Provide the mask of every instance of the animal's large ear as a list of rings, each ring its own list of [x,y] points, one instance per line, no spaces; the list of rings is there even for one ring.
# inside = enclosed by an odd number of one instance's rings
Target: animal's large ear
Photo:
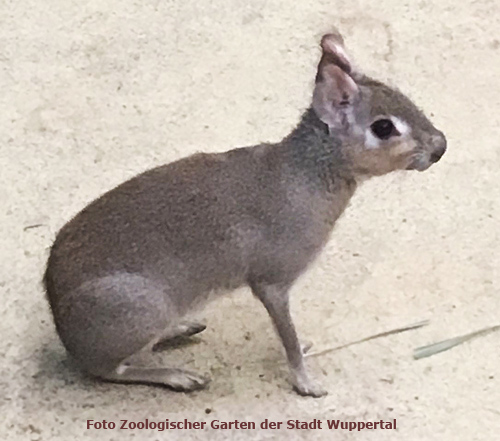
[[[339,67],[348,74],[350,74],[352,69],[351,62],[346,52],[344,44],[344,39],[338,31],[333,31],[335,32],[324,35],[321,40],[322,56],[318,67],[318,71],[316,81],[320,80],[322,67],[326,65],[333,64]]]
[[[345,51],[342,37],[338,34],[328,34],[323,37],[321,42],[322,52],[322,57],[318,67],[316,82],[313,98],[313,108],[320,119],[329,126],[330,131],[346,131],[352,123],[353,108],[359,96],[359,88],[350,74],[352,69],[351,63]]]

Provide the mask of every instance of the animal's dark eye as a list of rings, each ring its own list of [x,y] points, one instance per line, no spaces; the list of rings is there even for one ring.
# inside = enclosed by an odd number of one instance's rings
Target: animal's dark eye
[[[380,139],[386,140],[387,139],[396,132],[394,125],[390,119],[379,119],[371,124],[371,129],[374,134]]]

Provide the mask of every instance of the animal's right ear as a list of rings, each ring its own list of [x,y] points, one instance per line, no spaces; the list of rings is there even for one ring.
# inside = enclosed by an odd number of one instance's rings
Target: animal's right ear
[[[315,89],[313,96],[313,108],[320,119],[329,126],[330,131],[346,131],[354,123],[353,118],[353,107],[356,102],[359,95],[359,88],[350,74],[352,67],[343,45],[343,40],[340,34],[327,34],[322,38],[321,45],[323,51],[321,60],[318,66]]]

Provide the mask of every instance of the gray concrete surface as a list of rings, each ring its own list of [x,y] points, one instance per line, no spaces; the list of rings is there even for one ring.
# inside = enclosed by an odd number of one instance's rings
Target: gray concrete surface
[[[259,0],[79,1],[75,0],[4,2],[0,2],[0,198],[1,202],[0,437],[5,440],[136,439],[254,439],[419,440],[496,440],[500,426],[500,405],[498,333],[424,360],[412,360],[413,347],[499,323],[499,317],[500,115],[500,7],[497,0],[429,1]],[[316,349],[338,345],[398,326],[430,318],[430,327],[369,342],[310,360],[310,367],[331,393],[317,400],[295,396],[286,380],[282,350],[264,310],[245,289],[210,306],[204,313],[209,325],[198,344],[153,356],[159,364],[166,361],[212,374],[211,388],[187,396],[152,387],[103,384],[83,377],[68,362],[56,336],[40,282],[49,246],[58,228],[90,200],[140,171],[199,151],[219,151],[285,136],[308,103],[319,53],[316,41],[331,24],[339,26],[356,61],[365,71],[399,86],[420,104],[447,135],[450,149],[441,162],[426,173],[404,172],[373,180],[362,186],[321,257],[293,291],[293,310],[301,336],[314,342]],[[331,432],[327,430],[233,431],[87,431],[86,420],[145,419],[206,421],[314,419],[373,420],[397,418],[398,431]]]

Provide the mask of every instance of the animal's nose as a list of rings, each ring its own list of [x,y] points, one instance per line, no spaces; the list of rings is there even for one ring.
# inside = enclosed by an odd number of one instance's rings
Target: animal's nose
[[[434,149],[430,156],[430,158],[431,162],[435,163],[439,161],[446,151],[447,143],[445,136],[441,133],[439,135],[435,135],[433,138]]]

